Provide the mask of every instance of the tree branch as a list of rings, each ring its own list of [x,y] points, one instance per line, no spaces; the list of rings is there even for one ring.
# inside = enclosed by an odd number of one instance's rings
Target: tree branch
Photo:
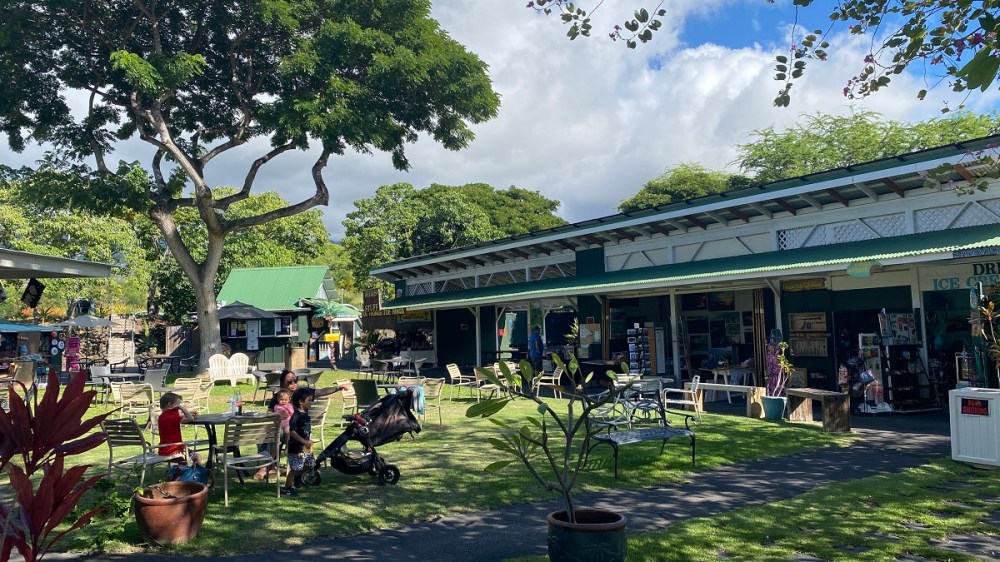
[[[93,127],[94,111],[94,103],[96,95],[96,91],[91,91],[88,101],[88,119],[87,134],[91,148],[96,161],[98,171],[104,174],[111,174],[106,164],[104,156],[104,149],[98,141],[94,133]]]
[[[248,198],[257,174],[260,168],[269,161],[281,154],[295,148],[294,143],[290,142],[273,149],[263,156],[254,161],[247,173],[241,191],[229,196],[219,199],[216,204],[216,208],[222,209],[226,209],[234,203]],[[320,188],[317,184],[317,192]]]
[[[330,149],[325,149],[312,168],[312,173],[316,189],[315,195],[299,203],[274,210],[263,214],[245,218],[226,223],[223,231],[226,232],[266,223],[270,221],[298,214],[318,205],[327,205],[329,200],[329,193],[322,176],[322,171],[326,166],[331,153]]]

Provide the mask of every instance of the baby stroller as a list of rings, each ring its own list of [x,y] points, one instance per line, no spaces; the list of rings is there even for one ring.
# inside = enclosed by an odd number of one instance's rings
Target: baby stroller
[[[376,447],[386,443],[400,440],[405,433],[421,432],[420,424],[413,414],[412,409],[413,393],[409,390],[401,390],[395,393],[387,395],[357,414],[343,416],[348,425],[344,432],[320,453],[312,470],[302,474],[302,482],[307,485],[317,485],[321,483],[319,468],[328,458],[332,467],[343,473],[353,475],[367,472],[378,478],[379,485],[396,484],[400,476],[400,472],[397,466],[386,463],[385,459],[378,454]],[[345,447],[349,441],[357,441],[364,450],[360,452],[347,451]]]

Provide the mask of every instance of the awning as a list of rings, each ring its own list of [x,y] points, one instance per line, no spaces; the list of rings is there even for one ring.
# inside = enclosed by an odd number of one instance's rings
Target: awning
[[[703,283],[767,278],[776,274],[788,275],[846,270],[847,266],[856,262],[879,261],[883,266],[952,259],[980,251],[984,255],[1000,255],[1000,225],[994,224],[914,234],[854,242],[705,260],[585,276],[572,277],[424,295],[402,297],[383,304],[382,309],[405,308],[409,310],[425,310],[529,300],[550,297],[594,294],[654,288],[671,288],[693,286]]]
[[[110,277],[112,265],[101,263],[28,253],[4,248],[0,248],[0,279],[61,278]]]
[[[62,328],[53,326],[29,325],[5,322],[0,322],[0,333],[38,332],[62,331]]]

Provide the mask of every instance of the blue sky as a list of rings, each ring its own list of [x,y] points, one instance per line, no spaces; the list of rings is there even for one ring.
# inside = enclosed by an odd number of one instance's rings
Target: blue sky
[[[774,57],[788,46],[788,29],[795,16],[791,0],[768,4],[763,0],[671,0],[663,3],[669,12],[653,41],[631,50],[606,38],[613,25],[627,19],[635,7],[655,8],[656,1],[606,1],[594,15],[593,37],[568,41],[563,24],[555,17],[537,16],[525,7],[525,0],[437,0],[431,12],[447,32],[490,65],[490,76],[503,101],[498,118],[474,127],[477,138],[467,149],[453,153],[424,138],[406,149],[413,168],[406,173],[394,170],[387,154],[349,155],[332,159],[323,176],[331,191],[331,204],[323,209],[324,220],[335,240],[344,232],[341,222],[358,198],[370,197],[379,186],[404,181],[421,188],[436,182],[453,186],[483,181],[501,189],[513,185],[534,190],[561,202],[559,214],[572,222],[613,214],[618,203],[667,168],[683,162],[699,162],[712,169],[732,169],[736,145],[751,140],[751,131],[772,126],[779,130],[794,125],[801,115],[820,111],[844,115],[851,109],[841,92],[847,80],[859,70],[867,44],[842,32],[831,37],[830,61],[810,64],[805,78],[794,86],[791,108],[773,108],[772,101],[781,84],[774,81]],[[917,121],[937,116],[949,93],[940,87],[920,103],[915,94],[923,85],[917,75],[897,77],[889,89],[854,105],[880,112],[890,119]],[[255,191],[276,190],[293,202],[309,196],[314,188],[309,172],[316,153],[284,154],[261,169]],[[256,141],[215,160],[206,174],[212,185],[239,185],[250,162],[267,150],[267,141]],[[826,24],[831,0],[819,0],[800,14],[800,20],[809,30]],[[38,146],[18,156],[0,146],[0,164],[30,164],[42,154]],[[153,152],[140,142],[124,145],[116,156],[148,162]],[[996,90],[969,99],[974,111],[997,108]]]

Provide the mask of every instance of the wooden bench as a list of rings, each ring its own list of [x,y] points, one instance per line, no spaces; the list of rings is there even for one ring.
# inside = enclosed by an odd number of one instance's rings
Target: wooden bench
[[[763,410],[761,398],[766,394],[766,389],[762,387],[739,385],[708,383],[699,383],[696,395],[700,410],[704,412],[704,391],[709,390],[716,392],[724,391],[741,393],[746,395],[746,417],[763,418]],[[692,383],[685,383],[685,388],[690,388]]]
[[[787,390],[787,396],[790,421],[813,421],[813,400],[819,400],[822,405],[822,427],[825,432],[851,432],[849,397],[847,393],[805,388],[792,388]]]

